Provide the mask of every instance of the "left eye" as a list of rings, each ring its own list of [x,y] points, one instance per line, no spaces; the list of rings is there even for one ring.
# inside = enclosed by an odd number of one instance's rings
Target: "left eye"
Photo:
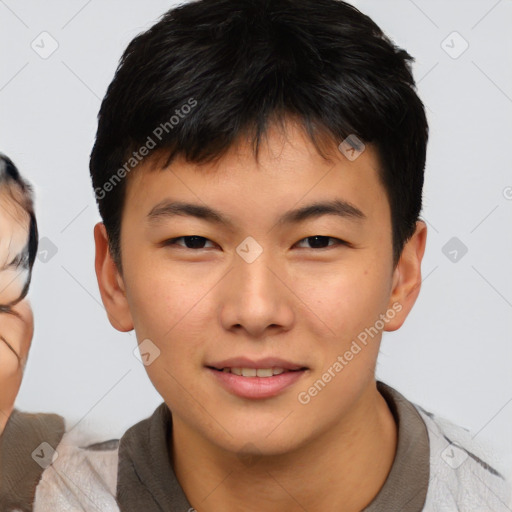
[[[300,244],[306,241],[310,243],[313,249],[320,249],[340,245],[347,245],[347,242],[337,238],[326,236],[317,235],[304,238],[296,244]],[[167,246],[174,245],[184,246],[177,243],[180,239],[185,242],[185,248],[190,249],[205,249],[204,244],[207,242],[213,243],[207,238],[199,236],[183,236],[168,240],[163,244]],[[332,245],[327,243],[331,240],[335,242]]]
[[[317,249],[325,248],[334,246],[339,245],[347,245],[347,242],[337,238],[326,236],[317,235],[315,236],[306,237],[297,243],[299,244],[305,241],[309,241],[312,246],[312,248]],[[325,245],[330,240],[332,240],[336,243],[329,245]]]

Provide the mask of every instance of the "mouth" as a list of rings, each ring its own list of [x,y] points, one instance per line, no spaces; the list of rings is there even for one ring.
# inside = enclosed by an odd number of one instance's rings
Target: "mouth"
[[[246,399],[262,399],[274,397],[282,393],[288,388],[294,385],[308,373],[310,368],[281,360],[271,359],[261,360],[257,362],[242,358],[208,365],[205,367],[215,380],[214,382],[221,385],[221,388],[233,395]]]
[[[307,367],[303,367],[296,369],[286,369],[281,367],[261,368],[230,367],[217,368],[212,366],[208,366],[206,367],[219,372],[230,373],[238,376],[245,377],[256,377],[267,378],[271,377],[285,373],[292,372],[298,372],[303,371],[308,369]]]

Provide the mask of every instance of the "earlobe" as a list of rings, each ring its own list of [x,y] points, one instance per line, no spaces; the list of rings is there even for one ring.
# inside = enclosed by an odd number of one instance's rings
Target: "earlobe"
[[[127,332],[133,330],[133,323],[126,295],[126,291],[123,279],[118,270],[118,269],[111,256],[108,244],[108,236],[104,224],[101,221],[94,226],[94,234],[96,251],[95,258],[95,269],[101,297],[107,313],[110,322],[114,328],[122,332]]]
[[[416,228],[415,232],[405,245],[398,264],[393,273],[393,279],[392,290],[388,307],[400,312],[386,325],[385,331],[394,331],[401,327],[415,303],[420,291],[422,279],[421,272],[421,264],[424,254],[426,245],[427,227],[424,221],[420,220],[416,222]],[[400,304],[400,309],[395,305]]]

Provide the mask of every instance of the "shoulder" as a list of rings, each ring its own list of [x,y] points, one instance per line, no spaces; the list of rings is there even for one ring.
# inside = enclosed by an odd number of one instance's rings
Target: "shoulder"
[[[65,431],[64,419],[60,415],[43,413],[28,413],[14,410],[8,420],[4,431],[0,437],[0,509],[4,512],[8,512],[12,510],[31,510],[35,491],[49,457],[53,449],[61,440]]]
[[[413,403],[424,421],[428,431],[430,448],[430,478],[425,510],[431,512],[454,510],[464,510],[464,512],[480,512],[484,510],[492,510],[496,512],[511,512],[512,484],[495,465],[495,457],[489,446],[477,442],[468,430],[428,411]]]
[[[64,418],[56,414],[38,413],[28,413],[15,410],[10,417],[0,438],[0,512],[13,512],[21,510],[25,512],[63,512],[80,510],[85,511],[118,511],[115,496],[117,473],[118,439],[96,444],[88,433],[78,427],[70,427]]]
[[[74,429],[66,432],[62,438],[43,473],[35,494],[34,512],[69,512],[77,510],[114,512],[119,510],[115,497],[116,493],[119,440],[115,439],[99,443],[93,441],[87,433],[78,429]]]

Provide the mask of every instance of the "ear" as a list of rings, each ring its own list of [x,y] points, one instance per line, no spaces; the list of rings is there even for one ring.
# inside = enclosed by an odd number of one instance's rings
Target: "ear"
[[[396,311],[396,315],[386,324],[385,331],[394,331],[401,327],[415,303],[420,291],[422,279],[421,272],[421,264],[425,250],[427,233],[427,227],[424,221],[420,220],[416,222],[416,229],[414,234],[405,245],[398,263],[393,273],[392,290],[388,306],[388,310]]]
[[[133,329],[133,322],[126,295],[123,279],[115,263],[112,258],[108,245],[108,236],[104,224],[100,222],[94,226],[94,234],[96,251],[95,258],[95,270],[102,300],[106,310],[110,322],[114,328],[122,332],[127,332]]]

